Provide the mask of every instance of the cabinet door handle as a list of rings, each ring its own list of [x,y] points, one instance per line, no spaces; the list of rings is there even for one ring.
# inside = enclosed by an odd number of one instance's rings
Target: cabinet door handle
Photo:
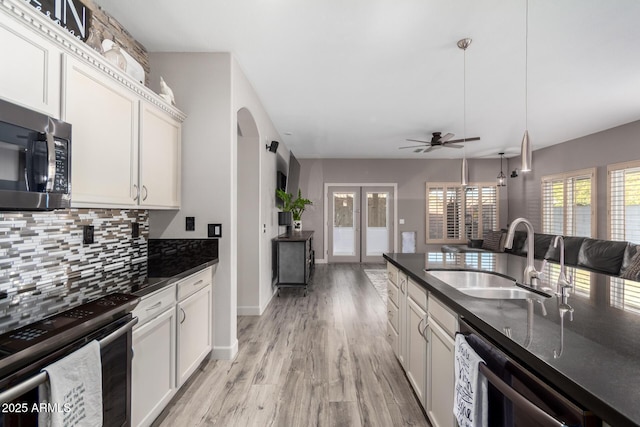
[[[160,301],[150,307],[146,308],[146,311],[154,310],[154,309],[158,308],[162,305],[162,301]]]
[[[193,282],[193,286],[196,286],[202,283],[203,283],[203,279],[202,279],[200,280],[199,280],[194,283]]]
[[[422,334],[426,341],[429,342],[428,337],[426,332],[427,330],[430,326],[429,322],[427,321],[423,330]]]
[[[144,194],[142,200],[145,201],[147,199],[148,195],[148,191],[145,185],[142,186],[143,194]]]
[[[180,308],[181,311],[183,315],[183,319],[180,322],[180,324],[183,324],[186,319],[186,313],[183,308]]]
[[[422,336],[421,324],[423,323],[424,319],[425,318],[421,318],[421,319],[418,325],[417,324],[417,329],[420,335],[421,334]]]
[[[135,190],[136,194],[134,198],[132,199],[135,201],[139,201],[140,195],[140,190],[137,184],[134,184],[133,186]]]

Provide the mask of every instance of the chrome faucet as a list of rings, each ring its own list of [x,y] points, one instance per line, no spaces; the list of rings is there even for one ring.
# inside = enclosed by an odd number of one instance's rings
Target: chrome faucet
[[[566,304],[567,291],[572,288],[572,276],[567,277],[566,273],[565,262],[565,249],[564,240],[562,236],[556,236],[554,239],[554,248],[558,248],[558,242],[560,245],[560,271],[557,282],[557,293],[562,299],[562,303]]]
[[[512,249],[516,228],[521,222],[525,225],[527,232],[527,266],[525,267],[523,280],[525,284],[534,287],[538,286],[536,285],[533,279],[538,279],[542,273],[535,269],[534,262],[534,252],[535,248],[534,243],[534,231],[533,226],[529,220],[521,217],[514,220],[511,224],[508,230],[506,239],[505,248]]]

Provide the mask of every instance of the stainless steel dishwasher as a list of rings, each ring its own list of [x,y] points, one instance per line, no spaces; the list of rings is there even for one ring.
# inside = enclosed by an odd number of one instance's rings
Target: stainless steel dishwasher
[[[564,396],[552,388],[492,344],[464,320],[460,320],[460,332],[466,336],[468,344],[486,361],[486,365],[480,364],[480,373],[488,379],[489,423],[492,427],[499,426],[536,427],[582,426],[587,427],[602,425],[600,420],[593,414],[579,407]]]

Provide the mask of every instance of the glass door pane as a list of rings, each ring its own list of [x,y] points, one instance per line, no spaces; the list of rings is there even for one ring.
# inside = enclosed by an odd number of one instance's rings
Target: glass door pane
[[[334,256],[352,256],[356,255],[356,202],[356,192],[334,192],[333,195],[333,248],[332,252]]]
[[[366,243],[365,254],[368,256],[380,256],[385,252],[389,252],[389,225],[388,221],[389,215],[389,207],[388,203],[389,197],[389,192],[366,192]]]

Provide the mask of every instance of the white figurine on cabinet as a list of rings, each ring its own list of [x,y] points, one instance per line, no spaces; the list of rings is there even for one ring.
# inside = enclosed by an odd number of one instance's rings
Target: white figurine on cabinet
[[[160,77],[160,93],[159,95],[169,103],[175,106],[175,98],[172,90],[166,83],[162,77]]]

